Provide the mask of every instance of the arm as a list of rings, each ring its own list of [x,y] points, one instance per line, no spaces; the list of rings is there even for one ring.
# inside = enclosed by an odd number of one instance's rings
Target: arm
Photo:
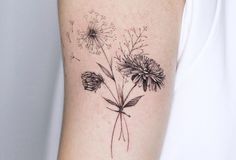
[[[59,4],[60,24],[63,48],[65,75],[65,103],[62,134],[59,155],[59,160],[102,160],[106,159],[123,160],[153,160],[160,156],[160,154],[168,118],[170,108],[176,64],[176,59],[180,27],[183,3],[182,1],[162,0],[134,0],[130,1],[124,0],[60,0]]]

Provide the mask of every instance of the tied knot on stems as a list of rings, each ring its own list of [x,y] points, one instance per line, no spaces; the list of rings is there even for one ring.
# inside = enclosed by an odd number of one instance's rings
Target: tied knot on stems
[[[118,107],[120,108],[117,110],[112,109],[108,107],[106,108],[114,112],[116,112],[120,114],[122,114],[130,118],[132,116],[130,115],[125,112],[124,112],[122,107]]]

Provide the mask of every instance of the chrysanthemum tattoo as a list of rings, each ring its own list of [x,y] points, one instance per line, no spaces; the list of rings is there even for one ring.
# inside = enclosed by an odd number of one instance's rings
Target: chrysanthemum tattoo
[[[145,50],[148,45],[146,43],[147,35],[146,37],[147,26],[136,28],[132,28],[124,30],[123,38],[119,41],[116,39],[115,30],[116,29],[113,23],[108,23],[105,16],[101,15],[95,11],[91,11],[85,17],[87,24],[87,28],[83,30],[79,30],[77,33],[77,42],[80,48],[85,48],[84,54],[96,54],[106,60],[107,64],[103,64],[97,63],[97,65],[100,69],[102,73],[96,73],[92,71],[84,71],[81,76],[83,88],[87,91],[97,93],[100,88],[105,88],[110,95],[110,97],[101,97],[110,105],[105,107],[116,114],[114,124],[111,131],[110,148],[110,154],[113,159],[113,149],[115,134],[117,131],[117,125],[120,124],[117,140],[123,140],[127,145],[126,150],[129,151],[130,141],[130,133],[127,118],[132,118],[130,114],[126,113],[126,108],[136,106],[145,94],[147,92],[156,92],[160,90],[164,87],[166,77],[164,71],[157,62],[157,61],[149,57]],[[136,88],[142,90],[143,94],[134,96],[134,89]],[[111,50],[116,50],[116,54],[113,58]],[[112,45],[116,43],[118,45],[117,49]],[[122,80],[118,80],[118,76],[122,78]],[[106,83],[111,80],[114,83]]]
[[[139,54],[137,55],[123,55],[123,57],[119,59],[118,68],[118,69],[121,73],[127,77],[131,77],[131,79],[135,85],[139,85],[138,86],[143,88],[144,92],[146,92],[148,88],[151,91],[157,91],[157,89],[161,89],[161,88],[164,84],[165,75],[163,70],[160,66],[155,60],[151,59],[144,55]]]

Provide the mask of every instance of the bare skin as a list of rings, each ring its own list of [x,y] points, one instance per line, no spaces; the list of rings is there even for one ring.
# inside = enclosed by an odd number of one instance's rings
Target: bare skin
[[[156,160],[160,155],[168,120],[172,98],[175,74],[176,61],[182,14],[184,3],[183,1],[162,0],[134,0],[130,1],[124,0],[99,0],[95,1],[91,0],[59,0],[59,7],[60,25],[62,41],[65,73],[65,103],[62,134],[58,160],[102,160],[106,159],[123,160]]]

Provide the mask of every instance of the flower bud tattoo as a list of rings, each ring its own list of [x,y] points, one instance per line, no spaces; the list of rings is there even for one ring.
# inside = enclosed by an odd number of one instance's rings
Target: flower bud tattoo
[[[96,93],[97,89],[101,88],[101,85],[104,81],[102,76],[93,72],[92,72],[86,71],[88,72],[84,72],[81,77],[82,79],[82,83],[84,87],[84,89],[90,91],[95,91]]]
[[[130,133],[127,119],[132,117],[126,112],[126,108],[136,106],[144,95],[141,95],[131,98],[134,88],[141,89],[143,93],[150,92],[156,92],[164,87],[166,77],[164,71],[158,63],[153,59],[149,57],[147,53],[145,53],[145,47],[149,46],[145,42],[148,37],[145,35],[147,31],[147,26],[139,28],[131,28],[124,31],[123,39],[118,42],[119,46],[115,57],[109,57],[113,54],[109,49],[115,50],[112,45],[117,41],[115,33],[115,27],[113,23],[109,23],[106,21],[106,17],[94,11],[90,11],[85,17],[87,24],[87,28],[83,30],[78,30],[76,34],[77,34],[76,42],[80,48],[85,48],[84,53],[88,53],[97,54],[102,59],[104,58],[107,64],[96,63],[101,72],[97,73],[90,71],[83,72],[81,76],[83,86],[85,90],[97,93],[100,88],[105,88],[111,97],[102,97],[109,105],[108,109],[116,114],[115,122],[112,129],[110,143],[110,154],[113,159],[113,149],[115,132],[117,131],[117,125],[120,124],[118,140],[123,140],[127,145],[126,151],[129,151],[130,141]],[[123,81],[117,80],[118,74],[121,75]],[[73,33],[73,24],[72,26],[72,30],[67,33],[67,38],[70,32]],[[127,83],[132,84],[129,89]],[[107,81],[113,82],[108,85]],[[70,44],[72,40],[68,38]],[[124,92],[128,90],[128,93]]]

